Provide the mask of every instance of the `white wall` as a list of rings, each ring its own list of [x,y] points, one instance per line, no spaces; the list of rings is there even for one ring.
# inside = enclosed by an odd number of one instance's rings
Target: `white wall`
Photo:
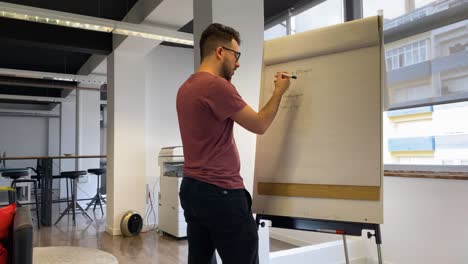
[[[60,135],[61,139],[60,150],[60,155],[67,154],[76,154],[76,90],[74,90],[66,97],[65,101],[61,103],[60,108],[61,117],[60,128],[61,130]],[[56,167],[60,167],[59,171],[70,171],[75,170],[76,166],[75,160],[71,159],[64,159],[62,160],[53,160],[54,172]],[[61,199],[66,197],[66,190],[67,188],[65,179],[60,179],[60,195]]]
[[[0,116],[0,155],[5,151],[7,156],[22,156],[43,155],[47,155],[49,147],[48,140],[49,126],[48,117],[20,116]],[[36,160],[10,160],[6,162],[6,166],[11,168],[18,167],[36,166]]]
[[[59,155],[60,135],[60,118],[49,118],[48,121],[48,149],[47,153],[50,155]]]
[[[158,46],[151,51],[145,58],[146,84],[146,165],[147,177],[146,181],[150,188],[152,197],[156,200],[153,203],[156,211],[158,207],[158,192],[160,172],[158,165],[158,153],[162,147],[182,145],[180,136],[176,108],[176,95],[178,90],[181,85],[193,72],[193,50],[189,49],[170,47]],[[152,224],[157,223],[152,215],[148,219],[148,224]]]
[[[264,31],[263,8],[263,1],[257,0],[238,0],[234,5],[232,1],[226,0],[217,0],[213,2],[213,21],[222,23],[230,26],[239,31],[241,38],[240,50],[242,53],[240,60],[240,65],[232,79],[232,82],[236,87],[242,97],[253,109],[257,110],[259,106],[260,87],[263,55],[263,39]],[[248,191],[252,193],[253,187],[254,166],[255,162],[256,135],[237,125],[235,125],[234,134],[240,157],[241,165],[241,176],[243,177],[245,186]],[[239,14],[243,14],[241,20]]]
[[[100,155],[100,90],[86,90],[82,89],[77,91],[77,119],[78,123],[77,138],[77,154],[82,155]],[[78,198],[92,198],[96,194],[97,188],[97,176],[90,174],[79,179],[78,192]],[[99,159],[95,158],[91,159],[77,159],[78,170],[86,170],[100,167]]]
[[[386,262],[394,264],[458,264],[467,263],[468,257],[468,181],[452,180],[420,179],[415,179],[384,177],[384,223],[381,227],[382,231],[382,245],[383,257]],[[376,257],[375,241],[366,243],[371,254]]]

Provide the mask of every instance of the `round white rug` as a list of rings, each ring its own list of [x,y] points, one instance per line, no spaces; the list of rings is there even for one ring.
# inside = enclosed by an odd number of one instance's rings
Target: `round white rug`
[[[33,250],[33,263],[36,264],[87,264],[91,263],[104,264],[117,264],[118,262],[117,258],[111,254],[97,249],[80,247],[35,247]]]

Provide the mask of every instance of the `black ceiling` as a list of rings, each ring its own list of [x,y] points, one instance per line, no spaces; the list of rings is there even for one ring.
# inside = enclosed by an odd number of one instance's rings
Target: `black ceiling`
[[[109,54],[112,50],[112,38],[111,34],[36,23],[0,18],[0,27],[0,68],[4,68],[72,74],[76,74],[81,67],[92,54]],[[121,21],[138,0],[7,0],[5,2],[72,13]],[[279,14],[299,3],[311,0],[264,0],[265,21],[269,21]],[[193,24],[189,23],[180,30],[187,32],[193,32]]]
[[[36,23],[25,21],[0,18],[0,68],[72,74],[76,74],[87,60],[94,54],[106,55],[112,52],[112,34],[58,26]],[[2,0],[5,2],[65,12],[121,21],[138,0]],[[0,75],[0,93],[13,96],[20,95],[52,97],[66,97],[77,84],[63,81],[28,79]],[[315,0],[264,0],[265,23],[272,21],[277,17],[285,14],[289,8]],[[49,110],[53,108],[56,104],[33,101],[21,101],[5,99],[0,99],[0,107],[10,107],[11,103],[32,104],[46,104]],[[190,22],[178,30],[187,33],[193,33],[193,22]],[[168,43],[162,45],[181,46]],[[105,90],[103,93],[105,101]]]
[[[77,74],[81,67],[93,54],[108,55],[112,50],[112,34],[58,26],[36,23],[25,21],[0,18],[0,68],[72,74]],[[19,95],[36,96],[54,98],[65,97],[77,86],[76,82],[59,81],[46,79],[31,79],[0,75],[0,94],[9,95],[0,100],[0,108],[7,108],[16,107],[28,109],[51,110],[57,105],[52,102],[41,102],[30,99],[26,99],[19,101],[9,97]],[[77,14],[121,21],[138,0],[2,0],[5,2]],[[272,21],[277,17],[285,14],[289,8],[308,2],[318,0],[264,0],[265,23]],[[178,30],[187,33],[193,33],[193,20]],[[101,100],[106,100],[106,85],[101,88]],[[170,46],[181,46],[176,44],[161,43]]]
[[[137,1],[137,0],[61,0],[4,0],[2,1],[11,3],[58,11],[90,16],[116,20],[122,20]]]
[[[84,30],[17,20],[0,18],[0,48],[3,52],[0,55],[0,67],[5,68],[75,74],[92,54],[107,54],[111,52],[112,40],[112,36],[108,34]]]
[[[112,38],[111,34],[36,23],[2,18],[0,22],[0,49],[4,52],[0,52],[0,67],[14,69],[72,74],[76,74],[81,67],[92,54],[109,54],[112,50]],[[116,20],[122,20],[138,0],[18,0],[5,0],[5,2],[77,14]]]

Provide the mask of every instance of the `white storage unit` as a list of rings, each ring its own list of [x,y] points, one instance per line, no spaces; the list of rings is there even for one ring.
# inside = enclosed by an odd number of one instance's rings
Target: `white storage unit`
[[[178,238],[186,237],[186,231],[187,225],[184,217],[183,210],[180,204],[179,195],[180,183],[181,185],[183,174],[183,164],[184,160],[183,153],[183,148],[179,146],[167,147],[161,149],[158,159],[161,173],[160,180],[160,186],[158,208],[159,229],[164,232]]]

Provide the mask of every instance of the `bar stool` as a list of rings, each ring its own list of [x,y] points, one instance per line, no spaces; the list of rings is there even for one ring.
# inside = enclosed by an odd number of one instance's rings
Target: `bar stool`
[[[13,180],[11,184],[11,188],[16,189],[16,184],[19,183],[33,183],[35,196],[36,210],[37,221],[38,229],[40,228],[40,223],[39,210],[40,212],[38,194],[37,181],[33,179],[19,179],[22,177],[27,177],[30,173],[26,170],[22,170],[20,171],[15,171],[3,172],[2,175],[3,177],[7,177]],[[9,191],[8,193],[9,199],[9,203],[11,203],[15,202],[20,205],[21,204],[17,201],[17,197],[16,193]]]
[[[103,214],[102,203],[106,204],[105,198],[103,198],[101,194],[100,177],[101,175],[106,173],[106,169],[104,168],[97,168],[93,169],[88,169],[88,172],[97,176],[97,192],[95,196],[93,197],[91,201],[88,205],[85,210],[87,211],[92,205],[94,205],[93,212],[95,211],[97,203],[98,205],[99,203],[102,214]]]
[[[81,210],[82,214],[89,218],[92,222],[93,221],[92,219],[86,212],[79,204],[77,201],[77,189],[78,179],[79,177],[87,174],[87,172],[85,171],[69,171],[65,172],[61,172],[61,175],[70,179],[72,188],[71,189],[72,200],[71,200],[66,209],[62,212],[60,216],[54,224],[55,225],[62,219],[64,215],[68,214],[70,210],[72,211],[73,219],[74,224],[76,225],[76,217],[75,219],[76,211],[77,209]]]

